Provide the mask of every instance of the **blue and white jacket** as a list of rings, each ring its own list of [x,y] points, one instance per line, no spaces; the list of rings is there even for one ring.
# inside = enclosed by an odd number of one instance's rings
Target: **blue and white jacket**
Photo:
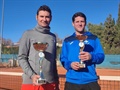
[[[103,49],[99,40],[98,37],[89,32],[86,32],[83,34],[88,36],[88,37],[85,41],[84,39],[85,46],[84,50],[85,52],[89,52],[91,55],[91,60],[85,61],[86,67],[82,69],[77,70],[73,70],[71,67],[71,63],[76,61],[80,62],[80,60],[78,56],[79,56],[80,49],[79,45],[79,41],[76,37],[76,34],[75,33],[72,35],[66,38],[65,39],[63,43],[63,44],[60,56],[60,60],[63,66],[67,71],[66,76],[66,81],[69,82],[77,84],[86,84],[92,82],[94,82],[98,80],[98,77],[96,73],[96,64],[98,64],[102,63],[105,57]]]

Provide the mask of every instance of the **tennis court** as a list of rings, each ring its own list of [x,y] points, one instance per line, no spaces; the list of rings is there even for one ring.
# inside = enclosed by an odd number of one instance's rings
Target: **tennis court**
[[[21,69],[16,70],[18,71],[13,71],[16,69],[2,69],[4,70],[0,70],[0,90],[20,90],[20,89],[22,82],[22,73]],[[101,85],[101,90],[120,90],[120,72],[117,72],[115,75],[116,70],[114,73],[111,69],[110,73],[111,71],[113,75],[109,76],[103,75],[105,74],[98,76],[100,77],[99,81],[100,87]],[[59,69],[57,70],[62,72],[59,72],[59,75],[60,79],[59,77],[60,85],[60,90],[63,90],[65,81],[65,73],[64,75],[65,70],[58,70],[61,68],[57,68]]]

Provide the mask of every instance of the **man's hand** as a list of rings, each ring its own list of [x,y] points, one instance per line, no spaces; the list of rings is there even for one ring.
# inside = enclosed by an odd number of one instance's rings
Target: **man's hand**
[[[83,60],[81,61],[86,61],[91,59],[91,54],[87,52],[80,52],[79,59]]]
[[[72,69],[77,70],[79,70],[80,69],[79,64],[79,62],[72,62],[71,65]]]
[[[30,78],[32,78],[33,85],[39,85],[37,82],[37,80],[41,77],[38,75],[34,75]]]

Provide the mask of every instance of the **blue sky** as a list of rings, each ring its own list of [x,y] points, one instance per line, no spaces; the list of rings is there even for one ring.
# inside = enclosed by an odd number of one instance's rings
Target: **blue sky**
[[[97,24],[104,23],[104,22],[109,15],[110,13],[114,19],[117,20],[118,16],[118,6],[120,2],[120,0],[4,0],[4,19],[3,34],[3,38],[7,39],[11,39],[14,42],[18,42],[22,35],[24,31],[35,27],[37,23],[35,18],[37,9],[42,5],[45,4],[49,6],[51,8],[53,17],[50,25],[51,29],[52,32],[57,34],[59,38],[64,39],[64,37],[65,37],[72,34],[74,31],[74,29],[72,25],[72,21],[71,19],[73,14],[79,11],[84,13],[87,17],[87,21],[88,23]],[[2,0],[0,0],[0,30],[1,32],[2,12]]]

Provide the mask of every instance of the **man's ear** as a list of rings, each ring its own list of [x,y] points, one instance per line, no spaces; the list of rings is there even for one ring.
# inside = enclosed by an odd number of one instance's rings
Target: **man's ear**
[[[51,15],[50,22],[52,21],[52,17]]]
[[[72,21],[72,26],[74,26],[74,23]]]
[[[87,21],[85,21],[85,27],[87,25]]]
[[[36,14],[36,21],[38,17]]]

